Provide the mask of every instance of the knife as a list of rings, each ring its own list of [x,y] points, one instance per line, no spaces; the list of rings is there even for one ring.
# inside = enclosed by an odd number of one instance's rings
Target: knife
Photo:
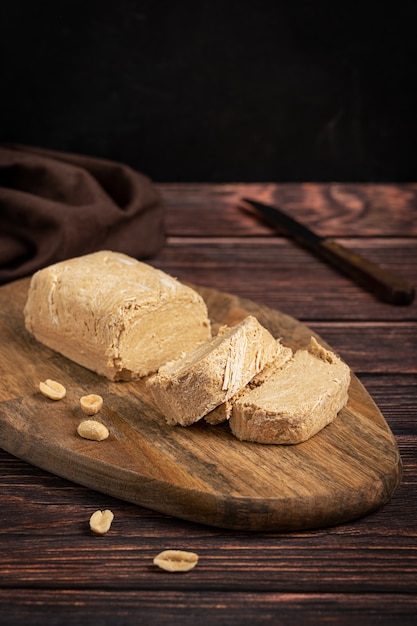
[[[346,248],[330,238],[320,236],[275,206],[269,205],[247,198],[241,200],[255,210],[256,214],[279,230],[290,236],[298,243],[307,248],[318,256],[385,302],[398,305],[407,305],[413,302],[415,292],[414,288],[409,282]]]

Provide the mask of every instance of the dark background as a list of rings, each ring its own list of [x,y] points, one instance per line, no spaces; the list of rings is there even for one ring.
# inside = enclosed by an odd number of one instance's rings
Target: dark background
[[[416,43],[415,0],[401,2],[323,3],[310,1],[194,2],[118,0],[56,2],[2,2],[0,31],[1,92],[0,107],[0,141],[23,143],[99,156],[127,163],[159,181],[416,181]]]

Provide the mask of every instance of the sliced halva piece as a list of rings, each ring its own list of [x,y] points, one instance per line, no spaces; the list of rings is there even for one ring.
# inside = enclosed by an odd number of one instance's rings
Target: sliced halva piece
[[[245,387],[230,398],[208,413],[204,418],[206,422],[212,425],[216,425],[228,420],[232,413],[233,404],[237,401],[241,394],[260,385],[271,375],[284,367],[288,361],[292,358],[293,352],[290,348],[283,345],[277,339],[277,354],[274,360],[269,363],[257,374],[249,381]]]
[[[210,324],[205,303],[197,292],[161,271],[121,253],[101,251],[54,264],[35,273],[32,278],[24,311],[26,328],[42,343],[79,364],[113,380],[126,380],[146,376],[157,371],[159,367],[168,361],[192,350],[201,343],[211,339]]]
[[[350,382],[350,368],[332,352],[319,345],[312,336],[309,349],[297,351],[289,362],[281,369],[268,376],[262,384],[241,394],[233,404],[229,424],[232,431],[238,439],[267,444],[294,444],[306,441],[335,419],[348,400],[348,390]]]
[[[239,324],[226,330],[222,328],[221,332],[212,340],[201,345],[184,358],[161,367],[158,372],[146,382],[156,406],[170,424],[190,425],[203,417],[213,409],[233,396],[239,391],[276,356],[280,349],[280,343],[252,316],[248,316]]]

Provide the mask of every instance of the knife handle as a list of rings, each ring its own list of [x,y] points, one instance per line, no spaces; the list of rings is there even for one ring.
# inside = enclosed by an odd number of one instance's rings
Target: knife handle
[[[345,248],[333,240],[326,239],[322,239],[317,250],[323,258],[360,284],[368,290],[374,293],[377,297],[386,302],[399,305],[407,305],[412,303],[415,293],[413,286],[407,281],[397,276],[366,259],[354,252]]]

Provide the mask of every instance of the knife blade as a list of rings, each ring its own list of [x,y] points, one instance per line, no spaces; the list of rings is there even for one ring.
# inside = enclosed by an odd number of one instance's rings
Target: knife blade
[[[243,202],[255,210],[255,214],[280,231],[291,237],[298,243],[311,251],[338,270],[352,279],[358,284],[373,294],[382,301],[397,305],[408,305],[413,302],[415,293],[414,287],[406,280],[343,246],[330,238],[320,236],[310,229],[296,220],[276,206],[269,205],[249,198],[241,198]]]

